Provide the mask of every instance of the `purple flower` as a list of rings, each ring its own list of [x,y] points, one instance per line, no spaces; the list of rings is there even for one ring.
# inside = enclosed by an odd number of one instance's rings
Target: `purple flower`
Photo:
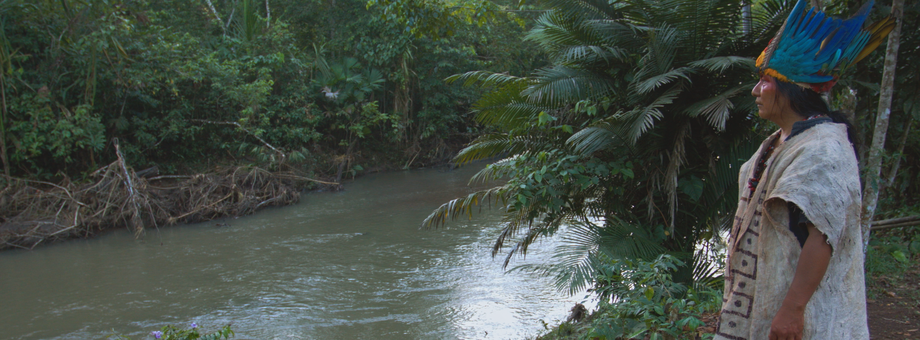
[[[194,329],[198,327],[197,323],[193,322],[190,324],[190,328]]]
[[[156,339],[160,339],[162,337],[163,333],[164,332],[158,331],[154,331],[150,333],[152,334],[151,335],[155,337]]]

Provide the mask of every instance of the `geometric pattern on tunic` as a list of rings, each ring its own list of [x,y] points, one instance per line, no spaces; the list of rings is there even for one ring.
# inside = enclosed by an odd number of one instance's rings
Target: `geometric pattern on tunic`
[[[735,217],[736,225],[730,238],[729,244],[735,244],[734,248],[730,250],[729,268],[725,279],[729,290],[728,298],[723,298],[723,305],[720,315],[720,319],[715,333],[725,339],[738,340],[747,340],[747,332],[751,329],[746,325],[750,319],[754,301],[754,282],[757,278],[757,266],[758,260],[757,249],[760,225],[762,214],[759,208],[762,204],[762,198],[757,203],[758,207],[755,211],[751,223],[742,235],[738,235],[743,219],[740,215]]]

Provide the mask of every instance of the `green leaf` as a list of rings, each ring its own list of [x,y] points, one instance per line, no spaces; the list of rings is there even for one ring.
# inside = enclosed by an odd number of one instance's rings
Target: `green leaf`
[[[699,178],[692,175],[688,178],[683,178],[678,182],[678,186],[681,191],[689,196],[692,201],[698,201],[703,192],[704,188],[704,182]]]
[[[541,111],[538,116],[538,121],[539,125],[545,125],[550,122],[554,121],[558,118],[556,118],[548,114],[544,111]]]
[[[905,254],[900,250],[896,250],[891,253],[891,254],[894,259],[902,263],[906,264],[910,261],[909,260]]]

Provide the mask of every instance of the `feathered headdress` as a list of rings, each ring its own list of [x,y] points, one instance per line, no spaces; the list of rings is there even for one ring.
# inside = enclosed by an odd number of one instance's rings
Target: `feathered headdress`
[[[850,66],[864,58],[876,48],[894,27],[894,21],[889,17],[863,28],[863,24],[874,3],[870,1],[861,7],[850,19],[842,20],[828,16],[823,12],[814,8],[805,12],[806,0],[799,0],[783,25],[756,61],[756,65],[762,75],[770,75],[781,81],[796,83],[820,93],[829,91],[843,72]]]

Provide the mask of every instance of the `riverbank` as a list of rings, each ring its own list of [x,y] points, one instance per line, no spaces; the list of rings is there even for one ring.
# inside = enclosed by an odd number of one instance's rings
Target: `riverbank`
[[[126,161],[116,143],[115,150],[117,160],[90,173],[87,180],[75,183],[66,177],[57,183],[29,179],[11,178],[0,191],[0,251],[11,249],[32,249],[39,245],[77,238],[89,238],[106,231],[126,228],[139,237],[148,229],[184,223],[197,223],[221,218],[246,216],[266,207],[291,205],[298,202],[302,192],[313,190],[333,191],[342,189],[341,181],[372,173],[384,172],[412,167],[430,166],[449,161],[449,156],[462,146],[458,142],[451,147],[444,145],[445,149],[401,165],[388,160],[384,151],[338,162],[329,155],[324,163],[335,164],[333,174],[307,174],[299,167],[282,164],[269,165],[273,170],[251,165],[239,165],[244,159],[205,171],[186,174],[160,175],[156,167],[136,171]],[[366,169],[357,165],[359,161],[367,165]],[[343,168],[350,169],[343,174]]]
[[[147,229],[183,223],[194,223],[223,217],[247,215],[265,207],[288,205],[297,202],[306,183],[316,182],[332,185],[336,183],[318,181],[304,177],[294,172],[272,172],[261,168],[240,166],[219,169],[214,172],[184,176],[157,176],[145,178],[117,162],[102,168],[94,174],[93,181],[82,184],[66,182],[58,184],[33,180],[15,179],[0,192],[0,214],[5,217],[0,227],[0,250],[15,248],[31,249],[41,244],[73,238],[86,238],[107,230],[127,228],[139,236]]]
[[[339,186],[335,183],[308,178],[294,171],[268,171],[259,167],[239,166],[220,168],[212,172],[184,176],[172,175],[157,175],[156,171],[143,171],[140,175],[127,165],[116,145],[117,161],[92,172],[90,182],[76,184],[66,179],[59,184],[25,179],[11,179],[0,193],[0,214],[3,218],[0,228],[0,250],[16,248],[32,249],[40,244],[73,238],[86,238],[111,229],[127,228],[140,237],[147,228],[205,221],[223,217],[247,215],[265,207],[288,205],[298,201],[302,190],[310,183]]]

